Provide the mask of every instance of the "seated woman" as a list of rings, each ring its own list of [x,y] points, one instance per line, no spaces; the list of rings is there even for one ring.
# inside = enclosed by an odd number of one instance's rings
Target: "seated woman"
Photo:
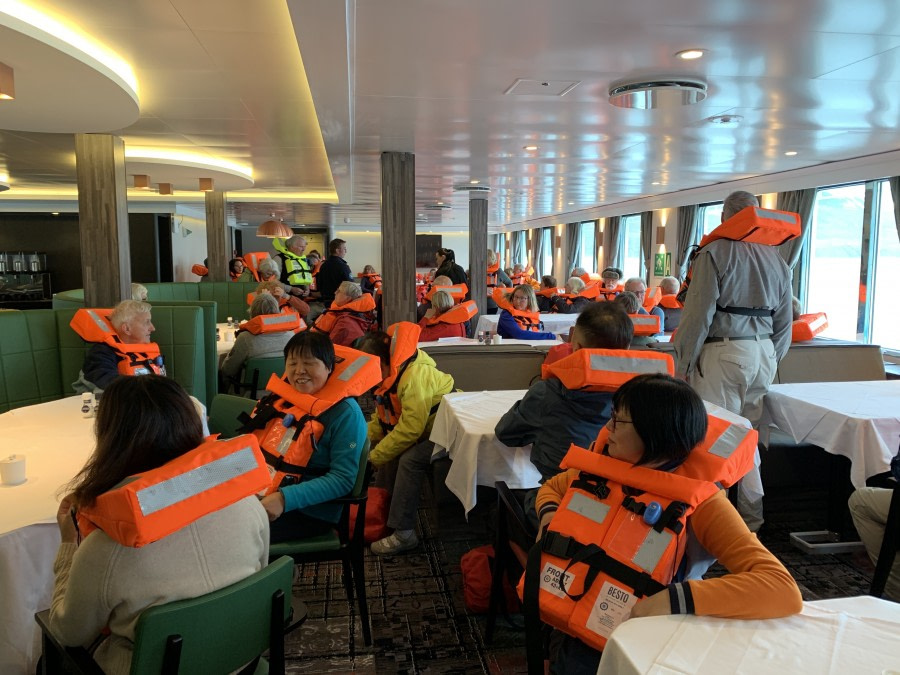
[[[149,607],[203,595],[238,582],[265,567],[268,558],[269,536],[266,514],[254,492],[260,488],[258,483],[245,492],[231,495],[230,505],[224,505],[210,493],[205,515],[192,519],[185,515],[181,528],[139,548],[117,542],[113,537],[121,538],[118,527],[88,531],[90,522],[106,528],[102,515],[117,486],[131,476],[174,466],[179,458],[200,446],[225,447],[229,442],[204,443],[201,422],[189,397],[177,383],[160,376],[152,375],[117,379],[108,386],[99,406],[95,427],[97,442],[93,455],[71,484],[72,492],[61,501],[57,517],[62,539],[54,565],[56,579],[50,612],[50,629],[66,645],[91,645],[107,626],[110,632],[93,654],[105,673],[129,673],[135,628],[140,614]],[[265,467],[254,465],[265,485]],[[82,538],[72,516],[77,509]]]
[[[545,482],[538,492],[537,507],[541,523],[538,540],[548,545],[561,535],[602,548],[610,557],[639,566],[637,554],[624,552],[647,531],[659,530],[668,544],[653,557],[642,556],[653,575],[652,589],[632,607],[636,594],[623,590],[626,604],[619,616],[639,617],[685,613],[729,618],[758,619],[781,617],[799,612],[803,603],[798,587],[786,569],[751,533],[716,481],[732,482],[751,465],[756,435],[747,436],[724,456],[705,448],[709,420],[701,398],[685,382],[663,374],[644,374],[627,381],[613,396],[613,415],[595,443],[594,453],[576,447],[565,458],[570,467],[579,466],[592,475],[587,480],[603,482],[605,488],[596,501],[581,499],[577,504],[588,512],[587,500],[599,508],[598,500],[609,506],[608,517],[616,518],[617,509],[651,505],[659,494],[664,504],[670,499],[698,505],[687,509],[687,528],[681,511],[664,510],[658,521],[639,516],[631,518],[632,525],[591,537],[601,527],[561,504],[567,492],[583,487],[573,482],[587,475],[572,467]],[[604,628],[588,620],[588,626],[567,626],[567,632],[580,633],[582,640],[572,637],[550,642],[560,648],[551,655],[551,672],[596,672],[601,653],[583,642],[603,643],[615,624]],[[731,574],[718,578],[677,583],[671,578],[679,566],[679,538],[688,530]],[[681,483],[655,478],[657,472],[678,474]],[[640,485],[643,491],[624,486],[612,476],[628,475],[629,485]],[[629,585],[616,577],[601,583],[624,587]],[[728,432],[714,438],[714,447],[719,448]],[[622,490],[635,501],[628,507],[622,500]],[[672,524],[653,528],[645,523],[667,522]],[[553,610],[542,602],[542,615]],[[549,614],[544,619],[556,623]]]
[[[234,345],[224,360],[220,368],[222,375],[227,378],[237,378],[247,360],[256,357],[281,356],[285,346],[293,335],[293,331],[299,328],[300,320],[296,315],[291,315],[298,320],[291,322],[278,321],[268,328],[261,319],[254,322],[257,317],[280,316],[278,302],[271,294],[264,292],[255,298],[250,309],[251,320],[243,325],[236,337]]]
[[[552,311],[558,313],[569,314],[573,313],[578,314],[591,303],[591,299],[582,295],[585,289],[585,283],[580,277],[570,277],[567,281],[565,287],[565,293],[555,298],[552,304]]]
[[[631,317],[633,321],[640,318],[642,308],[640,304],[640,300],[637,295],[629,291],[623,291],[615,297],[614,302],[619,304],[625,308],[627,314]],[[631,343],[632,347],[645,347],[650,345],[657,344],[657,340],[653,337],[656,331],[639,328],[635,324],[635,333]],[[645,310],[642,316],[650,317]]]
[[[422,331],[418,342],[435,341],[443,337],[467,337],[469,320],[478,312],[473,301],[466,301],[458,305],[454,304],[453,298],[446,291],[436,291],[431,298],[431,308],[425,314],[418,324]]]
[[[316,318],[312,330],[328,333],[335,345],[351,346],[354,341],[371,329],[375,321],[375,301],[371,295],[363,293],[359,284],[345,280],[338,287],[335,293],[335,298],[328,309]]]
[[[499,316],[497,333],[504,338],[532,340],[555,340],[557,335],[542,330],[535,293],[532,287],[528,285],[522,285],[515,288],[508,297],[500,288],[494,295],[495,302],[502,310]]]
[[[229,261],[229,272],[231,281],[240,282],[253,282],[255,279],[250,269],[246,267],[242,258],[234,258]]]
[[[541,277],[540,288],[536,293],[536,297],[539,313],[551,313],[554,301],[565,290],[558,287],[556,278],[549,275],[545,275]]]
[[[486,262],[487,262],[487,282],[486,314],[492,315],[497,313],[498,307],[492,296],[493,289],[497,287],[504,287],[508,288],[513,286],[512,281],[506,272],[502,269],[499,258],[495,251],[488,249]]]
[[[429,439],[438,405],[442,397],[453,390],[453,378],[437,369],[434,360],[416,347],[420,330],[418,326],[409,322],[401,322],[390,327],[387,332],[368,333],[360,345],[361,350],[379,357],[383,380],[375,392],[377,408],[368,426],[368,437],[373,446],[368,459],[378,468],[376,484],[392,493],[387,525],[395,532],[371,545],[372,552],[381,555],[391,555],[412,549],[419,545],[415,530],[416,514],[423,482],[429,469],[434,445]]]
[[[252,304],[253,300],[260,294],[267,293],[273,296],[276,300],[280,311],[292,311],[298,314],[304,320],[309,313],[310,309],[309,305],[298,297],[287,293],[282,283],[276,279],[259,282],[255,294],[248,294],[248,303]]]
[[[382,278],[375,270],[374,266],[370,265],[366,265],[360,275],[360,285],[363,292],[374,296],[382,287]]]
[[[381,382],[381,371],[377,359],[352,349],[334,345],[326,334],[309,331],[295,334],[285,347],[286,368],[283,380],[273,376],[266,387],[272,394],[259,402],[249,423],[273,472],[272,484],[262,502],[271,522],[271,539],[273,543],[324,533],[333,528],[341,513],[341,505],[325,503],[347,495],[355,484],[366,439],[365,418],[355,398]],[[292,431],[299,425],[299,432]]]

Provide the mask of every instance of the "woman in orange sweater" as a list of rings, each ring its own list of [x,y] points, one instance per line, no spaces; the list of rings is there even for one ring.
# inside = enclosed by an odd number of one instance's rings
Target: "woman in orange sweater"
[[[803,601],[796,583],[784,567],[748,529],[721,489],[700,504],[689,517],[690,527],[699,543],[731,573],[719,578],[670,583],[666,589],[640,600],[631,611],[630,618],[660,615],[689,613],[739,619],[777,618],[800,612]],[[622,385],[613,397],[613,413],[609,423],[607,442],[594,450],[631,464],[664,471],[674,471],[706,436],[707,419],[702,400],[686,383],[666,375],[640,375]],[[568,636],[551,642],[552,672],[596,671],[601,653]],[[536,506],[541,523],[539,538],[543,534],[567,491],[580,473],[574,469],[568,469],[545,482],[538,492]]]

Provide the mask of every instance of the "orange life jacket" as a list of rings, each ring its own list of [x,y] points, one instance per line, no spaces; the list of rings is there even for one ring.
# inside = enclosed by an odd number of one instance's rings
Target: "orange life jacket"
[[[500,263],[499,261],[494,264],[487,267],[487,278],[486,283],[488,288],[492,288],[498,286],[499,282],[498,278],[498,274],[500,267]]]
[[[586,285],[578,294],[572,294],[564,292],[558,294],[558,297],[565,298],[568,304],[572,304],[572,301],[576,298],[585,298],[589,300],[594,300],[598,298],[600,293],[600,289],[598,283],[593,283]]]
[[[397,392],[400,380],[406,368],[418,355],[418,340],[422,329],[416,324],[409,322],[398,322],[388,327],[387,334],[391,337],[390,354],[390,373],[375,390],[376,411],[383,431],[387,434],[398,423],[402,410],[402,405]]]
[[[522,272],[515,274],[511,275],[510,278],[514,286],[516,286],[524,284],[529,283],[529,278],[527,274]]]
[[[678,300],[683,303],[686,297],[692,275],[692,263],[705,246],[716,240],[721,239],[776,246],[800,236],[800,216],[796,213],[748,206],[732,216],[702,238],[699,244],[689,256],[690,264],[687,275],[677,296]],[[752,316],[771,316],[774,310],[770,310],[754,308],[724,307],[717,305],[717,311]]]
[[[269,252],[250,252],[244,254],[243,258],[245,265],[251,272],[257,282],[260,282],[259,269],[259,265],[261,261],[270,257]]]
[[[652,336],[660,333],[660,320],[658,316],[650,314],[629,314],[628,316],[632,321],[634,328],[634,336]]]
[[[358,316],[368,316],[367,313],[372,312],[375,308],[375,301],[371,294],[363,293],[360,297],[342,306],[337,306],[333,301],[330,307],[317,317],[311,329],[321,332],[330,333],[337,319],[341,313],[351,313]]]
[[[588,273],[587,272],[578,277],[587,285],[594,283],[602,284],[602,278],[600,274],[594,273]]]
[[[434,294],[438,291],[443,291],[449,294],[456,304],[465,299],[468,289],[466,284],[455,284],[457,285],[445,286],[432,286],[424,296],[424,298],[430,302]]]
[[[828,323],[826,313],[816,313],[800,315],[799,319],[792,323],[792,342],[799,342],[811,340],[817,335],[824,331],[828,327]]]
[[[673,295],[662,295],[659,301],[659,306],[668,309],[682,309],[684,304],[677,299],[676,295],[672,294]]]
[[[70,323],[71,328],[84,340],[88,342],[103,343],[113,349],[119,358],[117,367],[120,375],[129,375],[166,374],[159,348],[158,343],[123,343],[109,321],[112,309],[84,308],[77,310]]]
[[[207,267],[201,264],[194,264],[191,268],[191,272],[196,275],[202,277],[207,276],[209,271]]]
[[[604,287],[601,282],[598,291],[598,298],[605,300],[613,300],[619,294],[624,291],[624,285],[620,284],[613,289],[608,289]]]
[[[426,325],[435,325],[439,323],[454,324],[461,324],[467,322],[478,313],[476,302],[470,300],[459,304],[437,316],[426,318]]]
[[[383,283],[381,275],[374,273],[361,273],[358,275],[360,279],[368,278],[373,285],[376,290],[381,290]]]
[[[270,494],[281,486],[298,483],[307,478],[327,473],[327,468],[315,469],[307,467],[325,428],[318,419],[321,414],[345,398],[358,396],[374,387],[382,379],[378,357],[335,344],[336,364],[324,387],[315,394],[300,393],[281,377],[273,374],[264,388],[271,393],[259,401],[251,416],[244,414],[240,418],[244,426],[242,430],[252,432],[257,438],[271,476],[266,494]]]
[[[539,312],[534,312],[514,309],[509,298],[510,295],[504,287],[493,288],[492,297],[499,308],[508,312],[513,318],[522,330],[534,332],[541,332],[543,328]]]
[[[210,436],[201,445],[155,469],[128,477],[115,487],[100,495],[92,506],[77,509],[79,531],[85,536],[97,528],[125,547],[139,547],[160,540],[206,515],[235,503],[266,488],[269,484],[270,478],[256,438],[248,434],[227,440],[217,440]]]
[[[655,373],[674,375],[674,360],[669,354],[648,350],[579,349],[570,355],[549,364],[542,365],[541,373],[542,379],[558,379],[568,390],[578,390],[614,392],[623,384],[637,375]]]
[[[721,488],[735,484],[753,465],[758,432],[710,415],[707,435],[680,466],[669,472],[630,464],[602,454],[607,442],[608,430],[604,426],[590,451],[573,445],[561,463],[563,469],[573,468],[581,471],[565,495],[529,563],[519,589],[524,592],[525,605],[539,606],[541,620],[601,651],[612,631],[628,614],[638,599],[662,591],[675,575],[683,557],[687,530],[686,523],[693,510]]]
[[[267,314],[254,317],[245,323],[241,325],[241,329],[256,335],[266,333],[273,333],[290,331],[296,333],[306,328],[305,322],[294,311],[290,311],[277,314]]]
[[[536,295],[543,296],[541,297],[551,298],[565,295],[567,289],[563,288],[543,288],[537,291],[536,290]]]
[[[643,300],[642,307],[648,312],[659,304],[662,297],[662,292],[661,288],[657,286],[654,289],[645,291],[645,296]]]

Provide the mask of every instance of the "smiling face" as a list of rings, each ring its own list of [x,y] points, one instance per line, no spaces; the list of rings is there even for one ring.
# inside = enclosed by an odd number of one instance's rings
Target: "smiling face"
[[[289,382],[298,392],[306,394],[314,394],[320,391],[325,385],[331,373],[323,361],[312,356],[293,352],[286,358],[286,376]]]
[[[607,425],[609,431],[608,440],[608,452],[611,457],[633,464],[637,463],[643,457],[645,449],[643,441],[637,432],[627,409],[622,408],[614,411],[612,416]]]
[[[511,301],[513,308],[519,311],[527,311],[529,308],[529,297],[523,292],[516,290],[512,295]]]

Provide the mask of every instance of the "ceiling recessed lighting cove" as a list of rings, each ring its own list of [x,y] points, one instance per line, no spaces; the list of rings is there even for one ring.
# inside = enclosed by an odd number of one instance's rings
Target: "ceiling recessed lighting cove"
[[[612,105],[623,108],[644,109],[668,108],[691,105],[703,101],[707,96],[707,83],[699,78],[679,77],[675,78],[662,77],[618,81],[609,88],[609,101]]]
[[[795,156],[799,153],[796,151],[787,151],[783,154],[785,154],[785,156]]]
[[[536,145],[527,145],[523,147],[524,150],[529,151],[534,151],[538,150],[538,146]]]
[[[702,58],[705,55],[706,51],[702,49],[693,48],[680,51],[675,54],[676,57],[683,60],[694,60]]]

